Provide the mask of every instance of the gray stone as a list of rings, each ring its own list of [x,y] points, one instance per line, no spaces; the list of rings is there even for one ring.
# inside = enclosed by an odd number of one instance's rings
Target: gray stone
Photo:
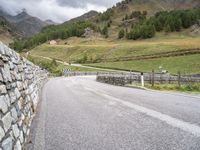
[[[23,105],[21,98],[22,99],[21,97],[20,101],[17,102],[17,105],[20,110],[22,109]]]
[[[42,82],[47,76],[47,72],[42,71],[40,67],[36,66],[32,63],[27,60],[0,42],[0,120],[0,150],[21,150],[23,145],[27,140],[28,135],[30,132],[30,128],[32,120],[33,112],[33,106],[35,106],[38,100],[39,93],[40,87],[41,89]]]
[[[3,77],[0,71],[0,81],[3,82]]]
[[[9,61],[10,68],[12,71],[15,67],[13,63],[11,62],[13,61]]]
[[[6,113],[8,111],[8,107],[5,101],[6,97],[4,96],[0,96],[0,111],[3,111],[1,112]]]
[[[15,139],[13,131],[11,130],[9,133],[9,134],[13,141],[15,141]]]
[[[6,114],[2,119],[3,124],[5,132],[6,132],[10,129],[12,121],[12,116],[11,118],[10,112]]]
[[[2,56],[2,59],[4,62],[8,62],[9,61],[8,57],[4,56]]]
[[[19,139],[22,144],[24,141],[24,136],[23,131],[20,131],[20,134]]]
[[[5,133],[2,127],[0,125],[0,143],[1,141],[5,135]]]
[[[14,92],[10,91],[9,90],[9,94],[8,92],[10,99],[10,100],[12,104],[16,102],[17,98]]]
[[[14,106],[11,110],[12,121],[15,123],[16,121],[17,123],[18,117],[17,112]]]
[[[22,65],[18,65],[18,68],[19,72],[23,72],[23,66]]]
[[[23,121],[21,120],[18,121],[18,126],[20,126],[21,128]]]
[[[12,150],[13,144],[12,138],[10,137],[9,137],[3,141],[2,144],[2,148],[5,150]]]
[[[14,88],[17,86],[16,82],[14,82],[11,84],[13,89]]]
[[[24,124],[23,126],[23,132],[26,136],[27,130],[27,128]]]
[[[22,147],[19,140],[18,140],[15,145],[14,148],[14,150],[22,150]]]
[[[6,84],[6,88],[7,90],[11,90],[12,86],[11,83],[7,82]]]
[[[6,94],[5,97],[4,101],[5,99],[5,101],[9,108],[11,105],[11,104],[8,94]]]
[[[17,79],[17,73],[15,71],[11,71],[11,73],[10,71],[11,77],[13,81]]]
[[[22,114],[18,104],[14,107],[16,108],[18,118],[21,118],[21,114]],[[19,102],[18,101],[18,103],[19,103]]]
[[[15,64],[17,64],[15,65],[19,64],[19,59],[16,57],[11,57],[11,61]]]
[[[0,85],[0,94],[6,94],[7,93],[6,86],[4,85]]]
[[[4,46],[2,42],[0,40],[0,54],[4,54],[3,55],[5,54]]]
[[[15,138],[16,139],[19,137],[20,133],[20,131],[17,125],[16,124],[12,126],[12,130]]]
[[[19,81],[17,81],[17,86],[19,90],[23,90],[23,83]]]
[[[6,82],[10,81],[11,83],[12,80],[10,72],[10,68],[8,64],[4,64],[4,67],[0,69],[1,72],[4,80],[4,82]]]
[[[21,95],[18,89],[19,88],[15,88],[14,92],[17,98],[18,99],[19,99]]]
[[[9,47],[5,46],[5,55],[10,57],[12,55],[12,51]]]

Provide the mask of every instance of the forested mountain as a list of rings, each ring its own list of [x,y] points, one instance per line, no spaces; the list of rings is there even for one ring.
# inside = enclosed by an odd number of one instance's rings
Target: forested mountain
[[[28,49],[52,39],[64,39],[68,38],[72,36],[80,36],[84,33],[84,29],[88,27],[92,28],[96,32],[101,33],[105,38],[109,38],[113,39],[122,38],[133,39],[133,40],[150,38],[154,37],[156,32],[180,32],[191,27],[196,24],[199,24],[200,16],[200,0],[125,0],[108,9],[103,13],[97,13],[93,11],[72,20],[64,23],[60,25],[54,25],[43,29],[40,33],[36,35],[31,38],[20,41],[16,41],[12,46],[17,50]]]

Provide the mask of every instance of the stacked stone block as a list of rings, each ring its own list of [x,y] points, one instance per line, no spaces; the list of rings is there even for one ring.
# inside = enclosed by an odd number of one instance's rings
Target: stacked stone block
[[[47,72],[39,67],[33,64],[0,42],[0,150],[21,150],[24,146],[28,139],[28,136],[30,132],[30,127],[34,114],[39,98],[40,91],[43,84],[47,78]]]

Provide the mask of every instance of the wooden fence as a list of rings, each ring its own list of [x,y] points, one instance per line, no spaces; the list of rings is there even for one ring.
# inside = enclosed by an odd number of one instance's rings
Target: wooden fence
[[[73,76],[89,76],[94,75],[92,76],[97,76],[97,81],[101,82],[108,83],[116,85],[124,85],[129,84],[133,82],[141,82],[141,73],[125,72],[69,72],[64,74],[64,76],[68,77]],[[178,73],[178,75],[173,75],[160,73],[160,74],[152,72],[153,73],[144,73],[143,75],[144,81],[145,83],[149,83],[153,85],[156,83],[167,84],[177,83],[180,87],[181,84],[186,84],[191,83],[189,84],[196,83],[200,83],[200,76],[186,75],[185,76]]]

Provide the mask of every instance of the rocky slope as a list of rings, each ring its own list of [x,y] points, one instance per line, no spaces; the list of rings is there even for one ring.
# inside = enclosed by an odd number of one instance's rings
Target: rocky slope
[[[66,23],[77,22],[83,20],[89,20],[95,17],[99,14],[97,11],[91,10],[93,11],[90,11],[78,17],[77,17],[65,22]]]
[[[15,16],[10,15],[5,12],[2,10],[0,10],[0,16],[3,16],[8,21],[15,26],[16,30],[22,34],[23,36],[28,37],[29,37],[40,32],[41,31],[43,27],[53,24],[55,24],[52,20],[43,21],[38,18],[34,17],[30,15],[24,10],[20,13]]]

